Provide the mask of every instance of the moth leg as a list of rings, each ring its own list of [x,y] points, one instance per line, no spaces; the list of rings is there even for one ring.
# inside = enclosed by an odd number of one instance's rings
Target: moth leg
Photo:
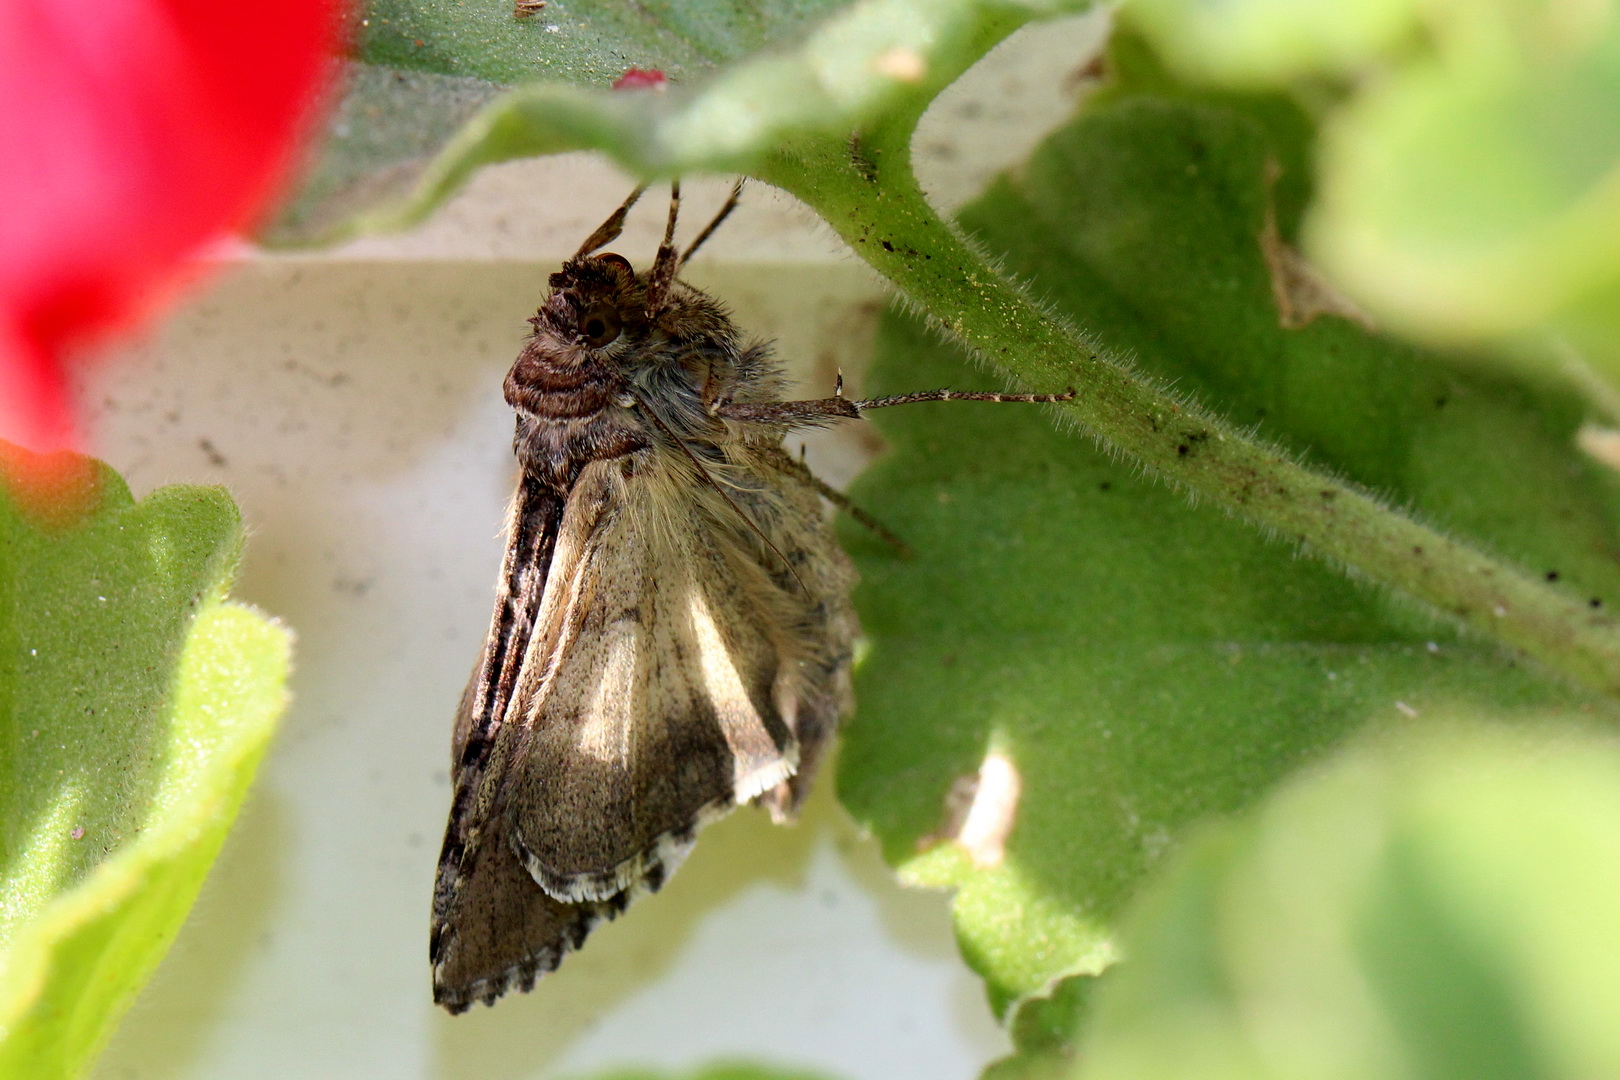
[[[702,406],[709,415],[723,415],[725,409],[731,405],[740,380],[736,365],[720,357],[715,357],[710,362],[705,372],[701,395]]]
[[[714,409],[714,415],[741,422],[780,425],[788,428],[805,427],[823,427],[846,419],[858,419],[861,414],[859,403],[842,397],[793,401],[759,402],[723,402]]]
[[[810,482],[821,496],[851,515],[855,521],[873,533],[895,550],[901,558],[910,559],[915,557],[915,551],[902,539],[843,493],[833,488],[811,473]]]
[[[709,406],[710,414],[734,421],[794,428],[827,426],[844,420],[860,418],[866,410],[916,403],[948,401],[974,401],[1008,403],[1057,403],[1073,400],[1077,392],[1071,388],[1060,394],[1010,394],[987,392],[956,391],[945,388],[908,394],[861,400],[842,397],[843,381],[840,372],[834,396],[829,398],[768,402],[741,402],[722,400]],[[907,558],[912,550],[897,536],[842,494],[820,480],[805,466],[784,453],[781,458],[785,468],[799,476],[822,496],[848,512],[861,524],[875,533]]]
[[[815,490],[818,494],[849,514],[855,520],[893,548],[902,558],[911,559],[916,553],[900,537],[885,526],[876,518],[851,500],[847,495],[832,487],[815,475],[803,461],[792,458],[790,454],[782,453],[783,468],[791,472]]]

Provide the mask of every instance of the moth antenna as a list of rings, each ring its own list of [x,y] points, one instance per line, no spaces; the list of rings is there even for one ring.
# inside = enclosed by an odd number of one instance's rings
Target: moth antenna
[[[834,397],[843,398],[844,380],[841,368],[839,368],[836,373],[835,392]]]
[[[609,244],[621,235],[627,215],[630,210],[646,190],[648,185],[643,184],[636,187],[622,204],[589,236],[576,253],[575,258],[582,258]]]
[[[674,242],[674,236],[680,204],[680,183],[678,179],[671,182],[671,201],[663,240],[659,248],[649,276],[646,292],[646,307],[648,318],[655,318],[660,313],[680,266]]]
[[[641,410],[676,445],[692,464],[704,484],[716,492],[736,514],[761,540],[789,572],[807,597],[812,594],[792,564],[774,543],[730,496],[714,478],[700,460],[654,411],[638,399]]]
[[[677,270],[685,265],[702,245],[716,232],[721,225],[737,207],[746,181],[745,178],[736,181],[727,200],[718,213],[699,234],[682,255],[677,266]]]

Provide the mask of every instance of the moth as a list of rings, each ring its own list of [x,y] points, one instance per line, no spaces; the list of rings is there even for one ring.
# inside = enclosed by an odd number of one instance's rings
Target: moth
[[[1062,401],[1074,396],[933,392],[859,401],[843,397],[784,401],[785,381],[766,344],[744,342],[722,302],[678,280],[682,266],[737,206],[741,184],[683,254],[674,245],[680,186],[674,183],[663,241],[645,273],[617,253],[596,254],[620,235],[639,187],[549,279],[550,289],[503,387],[517,417],[514,447],[520,467],[490,630],[459,707],[452,743],[453,802],[435,885],[430,947],[434,1000],[454,1014],[533,983],[636,897],[659,889],[689,851],[699,830],[737,805],[755,802],[783,822],[799,808],[838,723],[851,706],[850,656],[858,625],[849,597],[856,573],[834,538],[824,502],[844,506],[885,536],[885,531],[786,451],[782,438],[793,429],[856,419],[866,410],[924,400]]]

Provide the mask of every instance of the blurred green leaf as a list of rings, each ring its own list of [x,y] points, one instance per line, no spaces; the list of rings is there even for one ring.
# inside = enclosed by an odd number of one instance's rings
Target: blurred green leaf
[[[257,613],[223,599],[237,568],[242,538],[240,515],[221,488],[165,488],[136,505],[116,473],[99,465],[94,508],[75,524],[49,524],[0,493],[0,860],[0,1077],[38,1080],[81,1075],[176,934],[232,820],[283,706],[288,634]],[[30,455],[8,449],[0,463],[0,481],[39,465]]]
[[[1521,726],[1517,730],[1436,726],[1391,742],[1359,748],[1279,792],[1253,818],[1208,831],[1177,857],[1137,908],[1125,938],[1131,960],[1101,982],[1075,1074],[1088,1080],[1160,1077],[1362,1077],[1578,1078],[1620,1073],[1620,937],[1611,902],[1620,886],[1620,748],[1613,739]]]
[[[1583,697],[1320,563],[1303,561],[1217,510],[1196,508],[1026,408],[947,404],[875,414],[891,449],[854,492],[920,552],[904,562],[864,537],[846,534],[861,563],[860,613],[873,650],[861,670],[839,778],[841,796],[911,882],[959,888],[954,907],[962,948],[1000,1007],[1045,991],[1054,978],[1102,969],[1115,955],[1114,922],[1141,879],[1196,821],[1241,809],[1369,723],[1396,723],[1458,701],[1497,714],[1561,702],[1614,718],[1612,705]],[[1572,447],[1583,409],[1572,391],[1485,375],[1458,359],[1426,354],[1333,314],[1286,318],[1273,285],[1310,179],[1301,175],[1310,125],[1282,101],[1125,90],[1106,96],[964,214],[964,225],[1052,308],[1135,358],[1139,367],[1295,451],[1323,472],[1351,477],[1450,530],[1556,577],[1559,585],[1606,604],[1620,599],[1620,571],[1612,555],[1620,514],[1618,485]],[[880,332],[871,392],[991,385],[914,320],[890,314]],[[950,842],[949,802],[961,803],[989,753],[1009,762],[1020,787],[1003,854]]]
[[[1611,9],[1588,25],[1563,26],[1552,7],[1485,4],[1494,24],[1455,31],[1435,58],[1414,64],[1350,103],[1324,128],[1322,198],[1309,232],[1313,250],[1347,288],[1399,327],[1444,341],[1495,337],[1543,326],[1620,284],[1620,17]],[[1477,12],[1464,26],[1488,21]]]
[[[264,238],[278,244],[310,243],[346,232],[349,220],[381,204],[404,197],[465,123],[514,84],[538,82],[605,89],[629,67],[654,68],[680,83],[698,81],[718,67],[795,38],[848,0],[785,0],[765,5],[724,0],[691,3],[577,2],[553,0],[533,16],[517,17],[513,1],[373,0],[362,19],[356,55],[312,172]]]
[[[352,62],[345,69],[344,91],[328,119],[324,136],[297,191],[257,238],[268,245],[293,246],[333,241],[352,232],[349,221],[380,205],[404,198],[441,150],[479,110],[502,95],[503,87],[477,78],[451,76]]]
[[[1008,1028],[1015,1047],[1014,1053],[993,1063],[984,1070],[981,1080],[1055,1080],[1069,1075],[1074,1066],[1075,1044],[1100,978],[1089,974],[1060,979],[1042,995],[1023,999],[1009,1018]]]
[[[1353,3],[1318,3],[1311,0],[1230,0],[1216,5],[1189,0],[1137,0],[1129,6],[1132,20],[1150,33],[1178,69],[1190,75],[1233,83],[1267,85],[1298,76],[1321,73],[1352,73],[1395,46],[1410,34],[1422,0],[1359,0]]]
[[[1089,0],[868,0],[842,5],[825,0],[780,0],[763,8],[723,1],[650,5],[621,1],[574,9],[570,3],[549,6],[534,20],[512,21],[510,6],[487,3],[470,23],[460,4],[405,3],[376,7],[363,55],[368,61],[410,68],[414,75],[362,68],[354,83],[354,99],[340,110],[316,174],[268,240],[278,243],[310,242],[358,232],[396,228],[420,220],[481,166],[516,158],[584,149],[603,150],[631,171],[647,177],[744,170],[806,137],[846,134],[880,112],[921,106],[1003,37],[1027,21],[1086,9]],[[629,64],[661,69],[679,81],[665,91],[612,92],[605,85]],[[489,99],[488,78],[520,79],[530,72],[547,80],[525,83],[488,104],[447,143],[442,142],[475,104]]]
[[[367,4],[357,53],[365,62],[399,69],[477,78],[499,85],[541,80],[605,87],[631,66],[656,67],[673,80],[687,81],[779,43],[796,39],[818,19],[847,5],[849,0],[654,0],[648,2],[552,0],[531,16],[516,15],[513,0],[372,0]]]
[[[1554,332],[1575,343],[1611,375],[1620,373],[1620,12],[1611,0],[1575,7],[1494,0],[1460,5],[1438,0],[1384,0],[1353,4],[1314,4],[1297,0],[1245,0],[1215,5],[1179,0],[1146,0],[1132,7],[1136,19],[1185,75],[1239,85],[1296,85],[1323,103],[1322,196],[1308,227],[1309,248],[1346,289],[1380,318],[1402,331],[1439,342],[1512,341],[1518,354],[1543,362],[1564,354],[1524,334]],[[1323,76],[1348,77],[1339,103],[1318,93]]]

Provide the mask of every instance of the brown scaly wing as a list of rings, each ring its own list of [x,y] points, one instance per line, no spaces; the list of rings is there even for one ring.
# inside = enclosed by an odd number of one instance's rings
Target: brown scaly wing
[[[460,870],[458,891],[444,918],[435,920],[430,946],[435,1001],[453,1013],[460,1013],[477,1000],[489,1004],[511,989],[530,990],[539,976],[554,969],[565,955],[580,946],[593,926],[616,915],[628,900],[626,895],[609,902],[573,904],[556,901],[535,884],[509,844],[497,842],[478,846]]]
[[[756,560],[736,557],[749,532],[729,508],[711,506],[706,489],[692,483],[681,462],[650,452],[637,458],[629,476],[616,461],[590,466],[576,489],[586,499],[599,484],[603,506],[576,575],[547,602],[546,622],[560,627],[544,679],[523,680],[534,696],[514,701],[515,721],[508,734],[514,763],[506,796],[513,839],[535,879],[560,901],[601,901],[634,887],[656,888],[684,855],[702,824],[788,780],[797,766],[798,743],[775,694],[784,667],[797,661],[783,652],[779,596]]]
[[[847,704],[849,647],[855,624],[846,599],[852,572],[833,541],[813,492],[772,473],[742,480],[740,501],[797,569],[797,577],[772,562],[728,508],[650,455],[589,465],[570,496],[552,547],[550,572],[505,717],[478,719],[488,681],[489,655],[469,686],[461,729],[495,731],[486,764],[458,774],[457,795],[436,895],[433,949],[436,999],[454,1009],[530,982],[578,944],[594,923],[618,913],[635,894],[661,886],[705,822],[756,795],[780,817],[790,814],[804,792],[792,774],[801,734],[808,757],[816,756]],[[768,459],[743,460],[766,473]]]
[[[454,729],[452,749],[453,804],[438,867],[430,941],[434,1000],[456,1014],[478,999],[491,1003],[514,984],[528,988],[539,973],[553,969],[564,953],[580,944],[592,924],[613,911],[554,902],[531,883],[510,846],[486,835],[486,807],[480,804],[484,781],[538,614],[563,515],[564,500],[526,477],[519,485],[508,514],[508,541],[490,633],[462,697]]]

